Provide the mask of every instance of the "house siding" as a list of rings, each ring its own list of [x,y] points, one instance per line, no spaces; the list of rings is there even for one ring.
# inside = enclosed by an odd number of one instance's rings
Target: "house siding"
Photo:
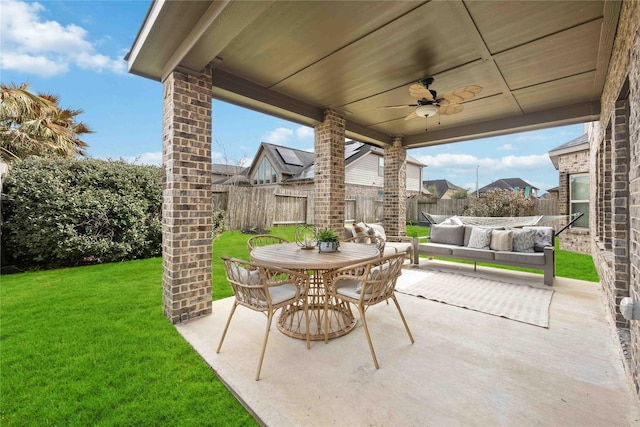
[[[618,27],[602,97],[600,121],[592,126],[589,133],[590,149],[590,200],[597,202],[590,204],[590,228],[592,232],[591,250],[600,278],[610,318],[621,336],[628,335],[628,347],[625,339],[621,344],[621,353],[626,356],[626,368],[634,383],[637,392],[640,386],[640,320],[628,321],[621,316],[619,306],[621,299],[629,295],[637,304],[640,300],[640,69],[640,1],[622,2]],[[622,91],[627,82],[630,89],[628,96]]]
[[[381,156],[377,154],[370,153],[348,165],[345,171],[345,181],[347,185],[351,184],[378,188],[383,189],[384,185],[384,177],[378,175],[378,160]],[[406,169],[407,173],[406,182],[406,190],[409,191],[419,192],[422,180],[421,173],[421,167],[413,163],[406,162]]]

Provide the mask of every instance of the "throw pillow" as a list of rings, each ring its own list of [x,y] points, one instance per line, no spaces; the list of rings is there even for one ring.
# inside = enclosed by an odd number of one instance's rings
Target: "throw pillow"
[[[460,225],[445,225],[435,224],[431,226],[430,233],[430,243],[438,243],[455,245],[462,246],[464,241],[464,226]]]
[[[513,241],[512,232],[507,230],[492,230],[491,238],[490,249],[498,251],[512,251]]]
[[[369,232],[370,235],[375,235],[386,241],[386,234],[384,228],[381,224],[376,223],[372,224],[369,224],[368,226],[370,230],[374,230]]]
[[[368,229],[370,228],[365,225],[367,224],[361,223],[354,224],[353,227],[354,237],[368,237]]]
[[[536,235],[535,239],[534,250],[536,252],[543,252],[545,247],[549,246],[553,246],[553,238],[554,232],[552,227],[525,227],[525,229],[531,229],[536,231]]]
[[[478,227],[474,227],[471,233],[468,246],[469,248],[482,249],[490,249],[492,230]]]
[[[531,253],[535,252],[534,251],[535,239],[536,235],[536,231],[532,229],[512,229],[513,241],[513,252]]]

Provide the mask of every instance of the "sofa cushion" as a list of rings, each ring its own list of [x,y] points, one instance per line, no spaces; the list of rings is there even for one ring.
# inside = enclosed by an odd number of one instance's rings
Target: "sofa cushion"
[[[452,251],[452,256],[454,257],[459,256],[467,258],[472,258],[479,261],[484,261],[482,260],[490,261],[494,260],[494,253],[496,252],[488,249],[480,249],[465,247],[454,247]]]
[[[536,235],[536,231],[532,229],[511,229],[513,237],[513,246],[512,250],[515,252],[530,253],[534,252],[535,239]]]
[[[368,231],[367,231],[369,235],[374,235],[379,237],[386,241],[386,234],[383,225],[378,223],[368,224]]]
[[[419,244],[418,252],[430,255],[450,256],[452,253],[452,249],[457,246],[435,243],[428,243],[426,244]]]
[[[385,242],[385,251],[387,247],[394,248],[397,254],[402,252],[407,253],[411,252],[412,248],[412,242]]]
[[[498,251],[511,251],[513,246],[513,241],[512,232],[508,230],[492,230],[490,246],[490,249]]]
[[[521,264],[538,265],[545,265],[545,258],[543,253],[530,253],[514,252],[510,252],[497,251],[495,254],[495,261],[505,261],[513,263]]]
[[[535,239],[534,250],[536,252],[543,252],[545,246],[553,246],[553,241],[554,231],[552,227],[523,227],[526,229],[532,229],[536,231],[536,235]]]
[[[474,227],[471,233],[469,241],[467,247],[475,249],[490,249],[492,229],[486,229],[479,227]]]
[[[460,225],[441,225],[435,224],[431,226],[430,233],[430,242],[433,243],[449,244],[453,245],[462,246],[464,242],[464,226]]]

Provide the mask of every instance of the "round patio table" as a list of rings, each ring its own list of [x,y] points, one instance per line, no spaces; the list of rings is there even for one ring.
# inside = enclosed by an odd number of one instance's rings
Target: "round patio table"
[[[355,318],[348,303],[336,298],[326,296],[324,286],[322,282],[322,273],[361,262],[377,258],[380,251],[373,245],[355,243],[341,242],[338,252],[328,253],[319,253],[317,249],[307,250],[301,248],[295,243],[288,243],[271,245],[254,248],[250,254],[251,260],[256,262],[297,271],[307,272],[311,278],[311,284],[307,298],[307,305],[310,317],[309,330],[311,340],[324,340],[325,335],[324,330],[325,302],[327,303],[327,316],[329,316],[329,338],[335,338],[346,334],[352,330],[356,323]],[[278,328],[282,333],[295,338],[306,339],[306,326],[303,303],[295,303],[283,309],[277,324]]]

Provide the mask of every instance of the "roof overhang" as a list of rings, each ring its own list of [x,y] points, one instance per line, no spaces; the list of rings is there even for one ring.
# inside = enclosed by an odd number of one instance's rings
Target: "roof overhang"
[[[346,116],[346,137],[384,147],[400,134],[407,149],[597,120],[600,113],[600,100],[620,14],[621,1],[421,1],[373,2],[351,1],[178,1],[155,0],[127,57],[129,72],[162,82],[173,70],[196,74],[209,64],[213,65],[213,96],[217,99],[312,127],[321,122],[326,108],[334,108]],[[462,113],[404,120],[413,108],[386,109],[382,106],[415,104],[416,100],[409,95],[408,86],[429,75],[436,79],[431,88],[441,93],[471,84],[483,87],[476,97],[463,103]]]

